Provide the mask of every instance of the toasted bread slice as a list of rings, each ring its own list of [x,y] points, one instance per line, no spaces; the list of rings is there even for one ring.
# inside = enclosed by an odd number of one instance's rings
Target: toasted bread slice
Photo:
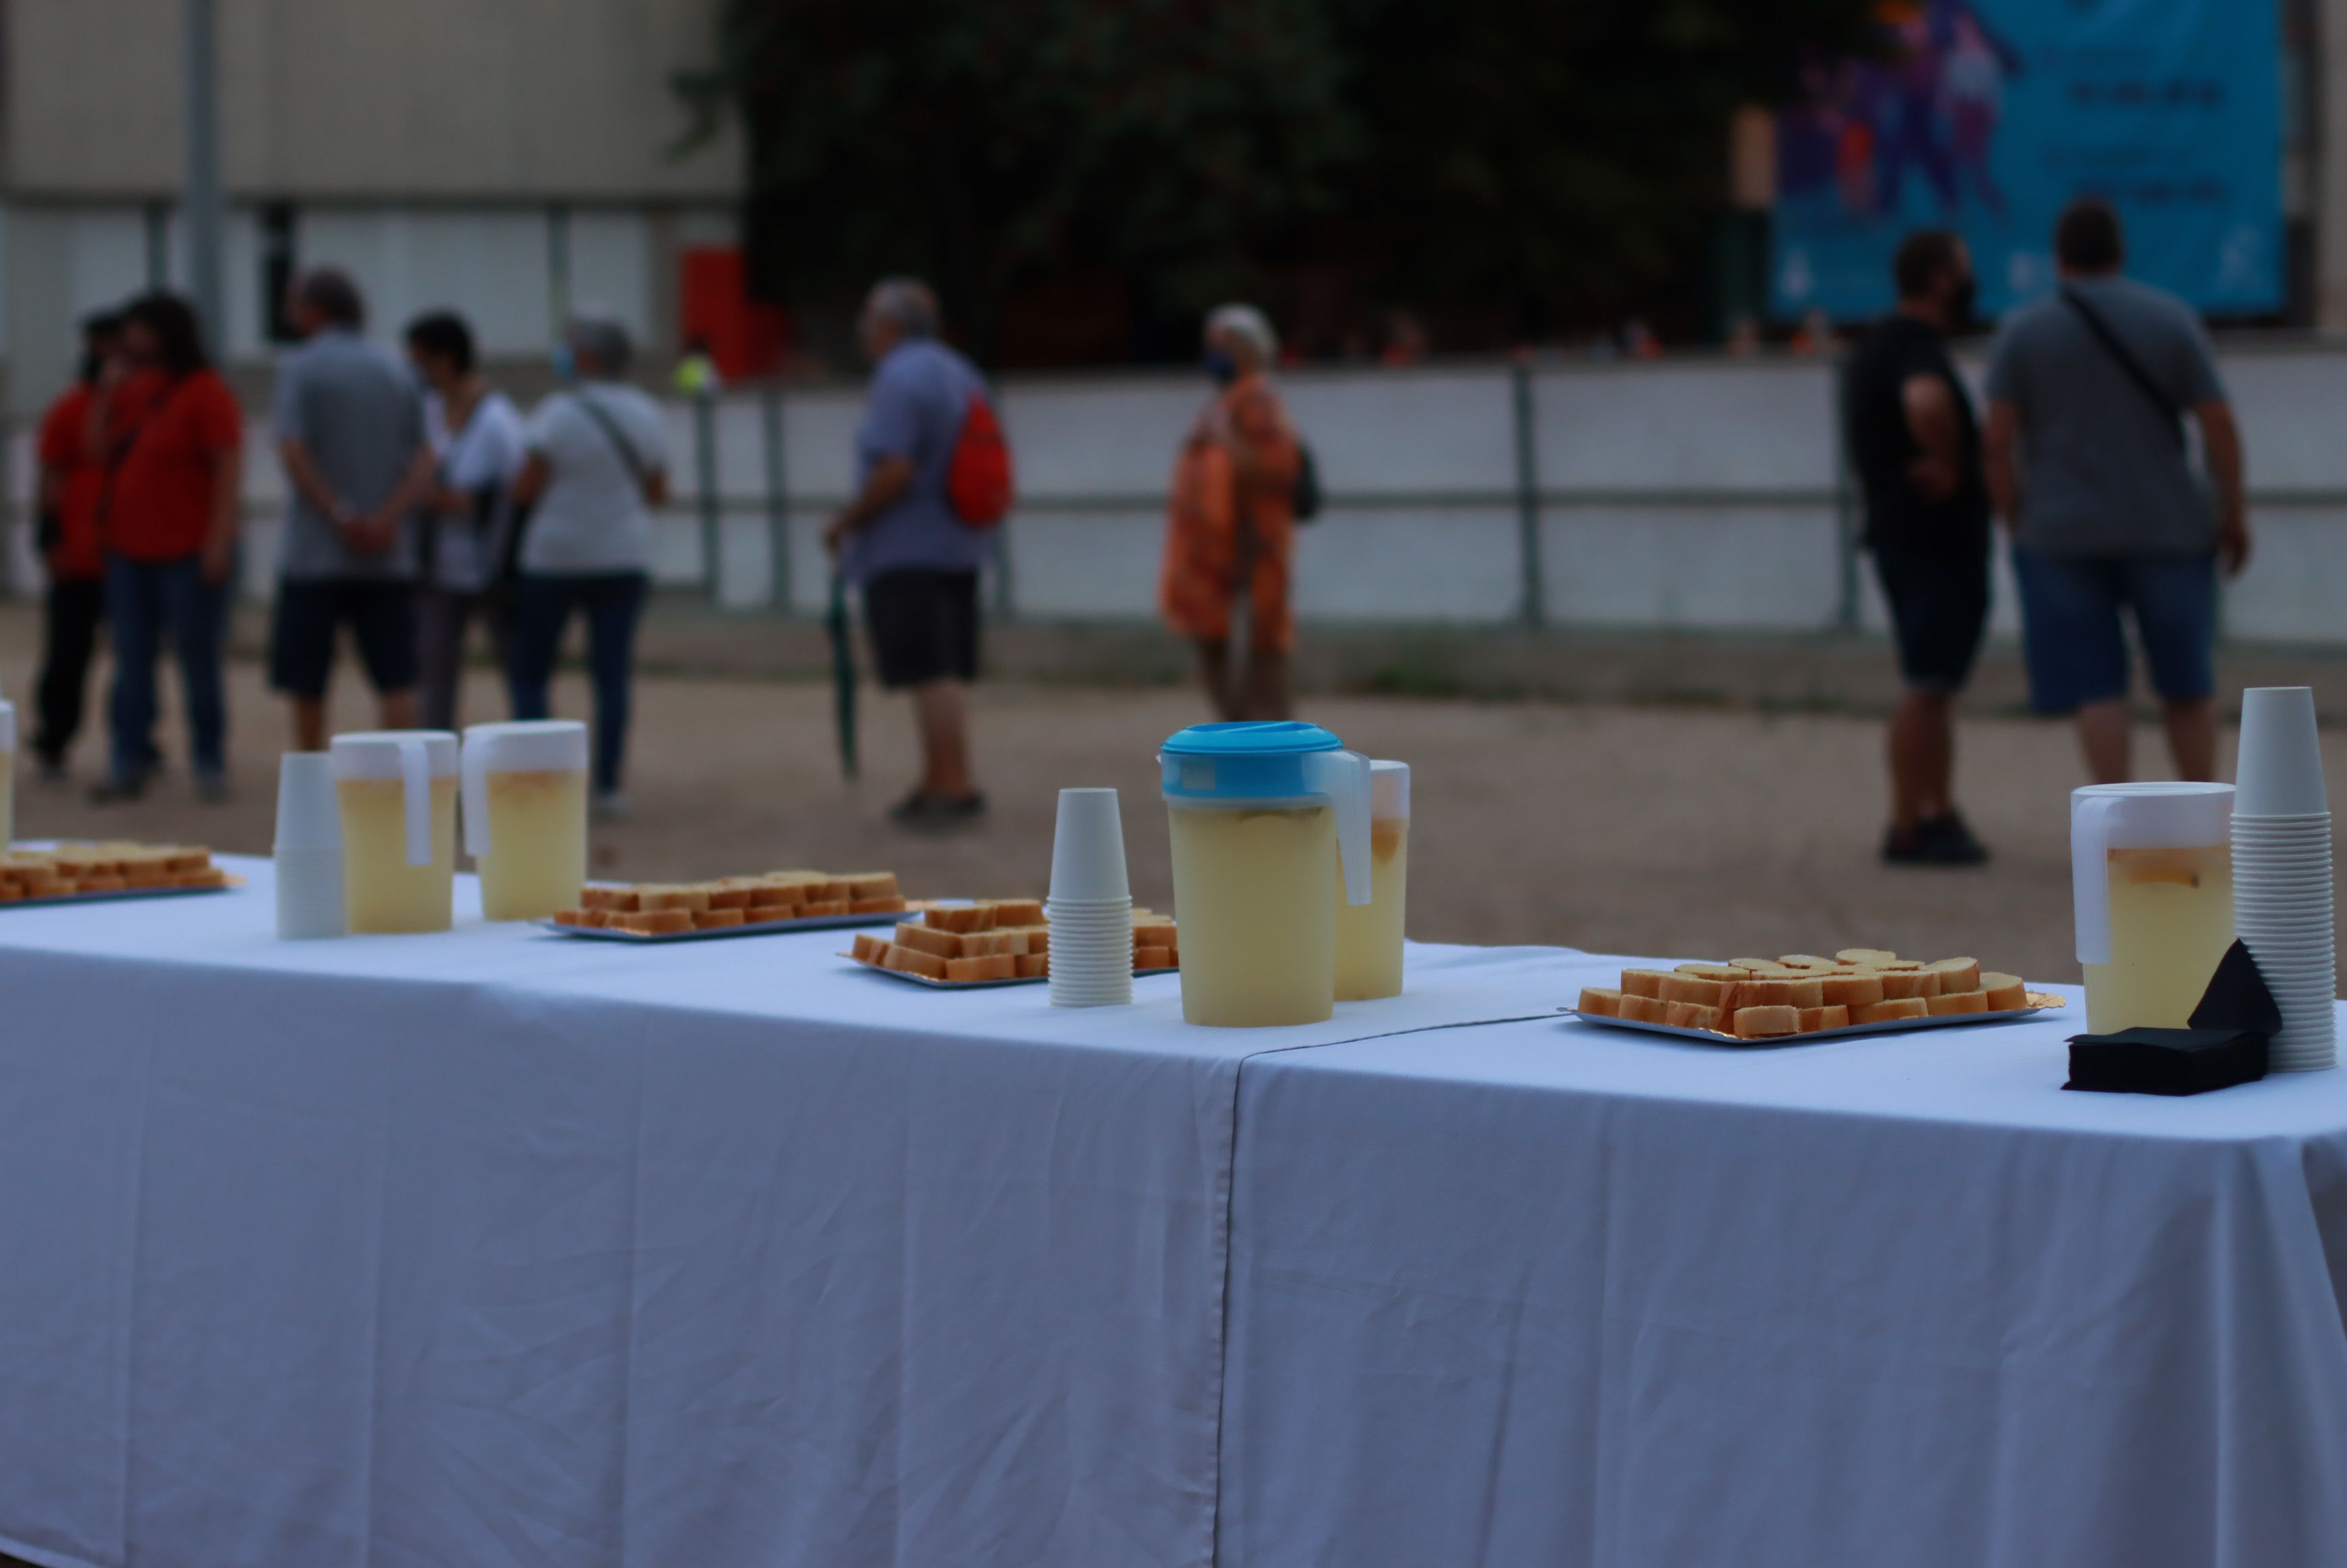
[[[2000,973],[1984,973],[1980,977],[1988,1011],[2004,1011],[2019,1009],[2029,1006],[2027,990],[2023,981],[2016,977]]]
[[[1799,1011],[1788,1004],[1741,1008],[1733,1016],[1733,1033],[1739,1039],[1772,1038],[1791,1035],[1799,1031]]]
[[[1929,999],[1927,1004],[1932,1016],[1948,1016],[1966,1014],[1984,1013],[1990,1010],[1984,991],[1973,991],[1939,995]]]
[[[1726,979],[1676,972],[1665,978],[1661,984],[1660,999],[1666,1003],[1684,1003],[1717,1009],[1726,999],[1731,982]],[[1737,972],[1735,979],[1740,983],[1744,978]]]
[[[1665,1024],[1669,1027],[1719,1032],[1722,1016],[1721,1009],[1686,1002],[1673,1001],[1665,1003]]]
[[[804,918],[832,917],[852,914],[851,901],[842,899],[817,903],[812,902],[801,907],[794,917]]]
[[[1745,978],[1745,971],[1730,965],[1692,962],[1676,966],[1676,973],[1718,980],[1733,980]]]
[[[967,938],[962,935],[916,923],[900,923],[896,928],[894,944],[927,953],[942,959],[950,959],[965,956]]]
[[[1606,1017],[1621,1017],[1622,992],[1617,989],[1595,988],[1583,988],[1577,1010]]]
[[[858,898],[851,901],[850,913],[857,915],[893,913],[903,913],[907,903],[900,896],[884,896],[868,898]]]
[[[988,981],[1016,978],[1015,959],[1009,955],[997,954],[977,957],[967,957],[948,961],[946,979],[957,982]]]
[[[1666,1022],[1666,1004],[1658,999],[1625,992],[1622,999],[1620,1017],[1628,1020],[1661,1024]]]
[[[1850,1023],[1850,1009],[1844,1005],[1828,1005],[1800,1009],[1799,1016],[1799,1032],[1808,1033],[1847,1027]]]
[[[892,872],[844,873],[839,879],[847,883],[851,901],[901,897],[897,876]]]
[[[1967,992],[1981,989],[1981,974],[1978,960],[1968,958],[1957,958],[1940,960],[1927,967],[1940,977],[1940,993],[1944,994]]]
[[[1625,969],[1621,976],[1620,989],[1624,994],[1659,999],[1663,981],[1671,971],[1650,969]]]
[[[1937,995],[1940,989],[1940,977],[1934,972],[1919,968],[1911,970],[1884,969],[1878,972],[1886,999],[1928,999]]]
[[[982,905],[929,907],[925,916],[926,924],[941,930],[960,933],[972,932],[989,928],[993,923],[989,907]]]
[[[1882,979],[1876,974],[1820,977],[1819,983],[1824,1006],[1840,1005],[1854,1009],[1881,1001],[1885,996]]]
[[[1849,964],[1878,965],[1897,959],[1898,955],[1889,950],[1855,948],[1838,951],[1834,956],[1838,962]]]
[[[693,910],[671,907],[633,912],[625,917],[627,923],[622,928],[644,935],[673,935],[692,929]]]
[[[1135,946],[1134,967],[1137,971],[1163,969],[1174,967],[1174,952],[1169,947],[1153,946]]]
[[[744,911],[737,907],[728,907],[693,912],[693,929],[703,930],[741,927],[745,923]]]
[[[886,956],[891,945],[887,939],[867,932],[856,934],[852,944],[851,956],[862,963],[885,965]]]
[[[1048,957],[1040,953],[1033,953],[1015,957],[1013,960],[1017,976],[1022,979],[1044,978],[1048,976]]]
[[[948,979],[948,959],[900,945],[892,946],[884,961],[884,967],[939,980]]]
[[[1928,999],[1918,998],[1890,999],[1850,1009],[1851,1024],[1873,1024],[1924,1018],[1930,1014]]]
[[[1021,898],[985,901],[981,907],[989,910],[989,924],[998,927],[1021,927],[1046,924],[1047,917],[1044,900]],[[1137,909],[1133,912],[1137,924],[1147,917],[1148,912]]]

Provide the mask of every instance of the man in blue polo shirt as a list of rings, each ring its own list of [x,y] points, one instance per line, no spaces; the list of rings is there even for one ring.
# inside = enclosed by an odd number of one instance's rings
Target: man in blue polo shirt
[[[856,439],[859,492],[826,529],[825,541],[846,578],[860,589],[874,658],[885,689],[912,692],[925,764],[919,784],[891,813],[901,826],[946,828],[982,817],[987,804],[974,784],[969,753],[967,693],[978,665],[979,571],[990,547],[988,536],[956,516],[947,494],[951,458],[972,400],[984,387],[974,365],[938,338],[941,317],[932,291],[916,280],[891,277],[873,287],[858,321],[862,347],[875,367],[866,414]]]

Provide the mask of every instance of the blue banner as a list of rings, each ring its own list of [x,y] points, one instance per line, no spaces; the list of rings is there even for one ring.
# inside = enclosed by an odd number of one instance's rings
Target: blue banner
[[[1983,313],[1993,315],[2053,286],[2052,227],[2065,203],[2084,193],[2110,199],[2126,223],[2128,273],[2172,291],[2209,314],[2257,314],[2280,309],[2284,297],[2279,34],[2273,0],[1910,0],[1882,7],[1891,49],[1880,60],[1814,62],[1805,74],[1803,100],[1778,117],[1778,190],[1771,236],[1771,311],[1788,320],[1820,309],[1838,321],[1879,315],[1893,300],[1890,261],[1901,237],[1918,227],[1950,227],[1964,234],[1974,257]]]

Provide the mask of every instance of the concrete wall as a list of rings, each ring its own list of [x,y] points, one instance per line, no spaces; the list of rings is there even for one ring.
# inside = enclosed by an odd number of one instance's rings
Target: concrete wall
[[[1532,531],[1519,487],[1515,381],[1503,366],[1295,374],[1284,384],[1294,415],[1316,451],[1330,505],[1302,538],[1296,580],[1300,614],[1323,626],[1523,627],[1530,570],[1537,572],[1536,625],[1553,630],[1814,634],[1885,625],[1879,599],[1847,551],[1829,366],[1804,361],[1542,368],[1529,378]],[[1020,467],[1020,507],[1001,535],[1001,564],[991,589],[1000,610],[1030,620],[1136,621],[1153,615],[1166,472],[1204,393],[1194,376],[1134,374],[1092,378],[1011,378],[999,393]],[[827,590],[818,530],[849,490],[859,389],[728,394],[705,411],[670,405],[671,471],[678,498],[659,532],[659,576],[673,589],[713,591],[721,609],[816,612]],[[2226,591],[2227,630],[2237,641],[2347,647],[2347,351],[2233,349],[2220,356],[2248,439],[2258,552],[2250,571]],[[251,496],[256,520],[251,588],[263,593],[282,478],[256,427]],[[2004,573],[1994,626],[2015,630],[2012,581]],[[19,544],[16,582],[33,580]]]
[[[689,118],[669,87],[672,72],[707,63],[712,46],[718,0],[219,0],[217,47],[224,176],[230,194],[283,200],[411,199],[569,200],[734,200],[741,185],[741,144],[730,130],[687,158],[670,156]],[[6,185],[20,197],[147,199],[169,194],[179,183],[179,0],[13,0],[5,10]]]

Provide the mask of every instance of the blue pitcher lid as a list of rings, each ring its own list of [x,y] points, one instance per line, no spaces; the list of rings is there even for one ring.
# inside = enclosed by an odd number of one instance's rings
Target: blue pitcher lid
[[[1163,751],[1179,755],[1231,757],[1306,753],[1342,749],[1342,741],[1331,732],[1309,723],[1287,721],[1214,723],[1192,726],[1176,733],[1164,743]]]

